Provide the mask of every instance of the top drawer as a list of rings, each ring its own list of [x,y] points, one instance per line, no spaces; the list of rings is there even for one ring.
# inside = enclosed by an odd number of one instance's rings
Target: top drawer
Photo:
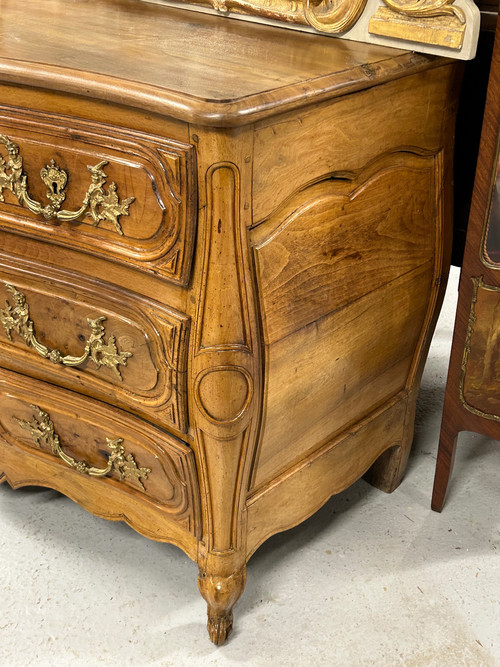
[[[54,115],[40,114],[0,107],[0,229],[9,231],[95,254],[162,277],[177,284],[186,285],[188,281],[194,241],[196,184],[193,148],[189,145],[156,136]]]

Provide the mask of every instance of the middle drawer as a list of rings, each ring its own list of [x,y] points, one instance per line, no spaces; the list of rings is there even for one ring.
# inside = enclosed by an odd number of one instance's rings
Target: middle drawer
[[[54,268],[48,269],[29,261],[19,260],[12,266],[12,260],[0,253],[0,365],[127,409],[160,425],[182,433],[187,432],[186,379],[187,348],[190,318],[176,310],[141,296],[119,289],[100,280],[87,278]]]

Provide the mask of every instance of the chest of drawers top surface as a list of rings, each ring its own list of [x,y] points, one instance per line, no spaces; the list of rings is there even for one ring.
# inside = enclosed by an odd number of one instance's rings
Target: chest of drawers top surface
[[[0,27],[0,75],[3,81],[72,93],[165,113],[177,119],[223,126],[242,124],[274,113],[367,87],[442,63],[443,59],[392,49],[337,40],[318,35],[292,33],[284,29],[242,22],[146,3],[139,0],[47,1],[42,6],[34,0],[5,0],[2,4],[2,19]]]

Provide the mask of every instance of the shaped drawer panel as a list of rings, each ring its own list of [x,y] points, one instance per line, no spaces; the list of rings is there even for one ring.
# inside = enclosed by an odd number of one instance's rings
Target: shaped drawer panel
[[[193,452],[186,444],[138,418],[94,400],[11,372],[0,369],[0,446],[3,450],[0,460],[0,480],[4,472],[11,483],[17,474],[11,467],[18,451],[24,452],[23,477],[16,485],[38,484],[54,488],[68,495],[91,511],[107,518],[124,519],[140,532],[157,539],[172,537],[168,527],[171,521],[195,536],[199,531],[199,492]],[[156,517],[148,522],[148,506]]]
[[[188,281],[193,250],[196,186],[193,148],[186,144],[139,132],[46,114],[40,114],[0,107],[0,228],[83,251],[125,264],[184,286]]]
[[[115,287],[97,279],[90,279],[57,269],[46,269],[32,262],[17,260],[17,266],[11,267],[10,260],[0,255],[0,365],[99,399],[129,410],[163,426],[182,432],[187,431],[186,412],[186,359],[189,319],[179,312],[148,299]]]

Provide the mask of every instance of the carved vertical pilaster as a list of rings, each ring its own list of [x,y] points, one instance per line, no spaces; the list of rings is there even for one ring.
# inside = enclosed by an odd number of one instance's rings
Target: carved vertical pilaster
[[[260,341],[247,229],[251,215],[252,131],[200,131],[198,142],[199,186],[199,207],[198,253],[195,267],[198,289],[193,307],[194,332],[190,352],[190,416],[194,432],[203,508],[203,537],[199,552],[200,590],[208,603],[209,631],[213,642],[222,643],[232,628],[232,607],[244,588],[246,555],[245,506],[251,464],[258,430],[261,394]]]

